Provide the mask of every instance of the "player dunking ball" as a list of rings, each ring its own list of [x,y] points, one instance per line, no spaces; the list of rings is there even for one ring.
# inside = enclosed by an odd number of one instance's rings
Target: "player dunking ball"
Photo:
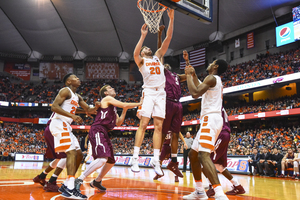
[[[245,192],[243,186],[239,183],[237,179],[233,177],[226,167],[227,167],[227,153],[228,145],[230,141],[230,133],[231,131],[229,122],[228,117],[224,108],[222,108],[223,125],[222,130],[218,137],[217,141],[215,142],[215,146],[214,150],[211,154],[211,159],[213,162],[217,170],[225,176],[233,185],[233,190],[226,192],[227,195],[231,195],[244,194]],[[213,185],[209,185],[209,189],[206,193],[208,197],[211,197],[215,195],[215,192],[212,186]]]
[[[114,89],[109,85],[104,85],[100,90],[101,102],[101,107],[98,109],[97,114],[89,132],[89,137],[92,148],[92,154],[94,159],[76,181],[76,187],[78,191],[85,178],[98,169],[102,167],[102,168],[97,178],[90,183],[90,187],[96,188],[102,191],[106,191],[106,188],[102,186],[102,179],[114,165],[115,163],[113,148],[111,141],[108,134],[109,131],[112,131],[115,126],[120,126],[123,122],[125,118],[127,110],[142,105],[142,98],[140,103],[124,103],[115,99],[116,93]],[[122,113],[120,117],[118,116],[116,107],[123,108]]]
[[[165,54],[169,46],[172,36],[173,32],[174,16],[174,10],[170,9],[168,11],[168,15],[170,19],[167,33],[166,37],[163,42],[161,47],[156,51],[154,55],[149,47],[142,47],[144,41],[148,32],[148,28],[146,24],[143,25],[141,29],[141,36],[135,48],[134,53],[134,59],[143,77],[143,83],[144,81],[143,90],[144,102],[140,113],[141,115],[140,125],[136,133],[135,138],[134,151],[132,160],[131,165],[131,170],[134,172],[139,172],[140,170],[138,164],[138,158],[140,147],[144,138],[145,131],[151,117],[152,116],[154,123],[153,146],[154,152],[154,156],[151,160],[150,164],[158,175],[163,175],[160,164],[159,159],[162,137],[162,127],[165,116],[166,97],[165,86],[165,82],[164,67],[160,61]]]
[[[188,88],[193,98],[197,98],[202,95],[200,118],[202,122],[201,126],[195,138],[189,153],[189,157],[193,171],[193,175],[196,183],[196,190],[192,193],[183,197],[183,199],[208,199],[202,183],[201,171],[202,173],[201,164],[203,167],[203,172],[210,181],[215,192],[215,200],[228,200],[227,196],[224,193],[220,184],[215,166],[210,158],[210,153],[214,150],[214,146],[216,139],[222,130],[223,122],[221,111],[222,107],[223,86],[220,75],[227,70],[228,65],[226,61],[219,59],[209,65],[207,69],[209,75],[204,79],[203,84],[199,82],[197,77],[195,74],[195,70],[192,66],[188,66],[184,69],[187,76],[187,82]]]
[[[54,147],[56,153],[65,152],[67,156],[67,161],[66,165],[68,178],[66,182],[66,187],[63,192],[61,196],[72,199],[86,199],[87,197],[79,192],[74,188],[75,180],[75,174],[82,160],[82,153],[80,149],[80,146],[77,139],[72,132],[71,123],[74,121],[78,123],[82,123],[82,117],[75,115],[76,110],[79,105],[87,112],[94,109],[98,109],[99,105],[94,108],[90,108],[85,102],[80,95],[76,93],[77,88],[79,87],[81,83],[78,77],[71,73],[66,75],[63,79],[63,81],[66,86],[60,90],[53,103],[51,109],[55,113],[52,118],[49,128],[51,133],[54,137]],[[79,155],[77,150],[80,150],[80,154]]]

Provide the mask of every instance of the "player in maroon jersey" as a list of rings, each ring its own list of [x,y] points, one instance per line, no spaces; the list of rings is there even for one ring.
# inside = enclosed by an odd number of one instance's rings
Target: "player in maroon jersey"
[[[226,167],[227,167],[227,153],[228,145],[230,141],[230,133],[231,131],[229,122],[228,117],[224,108],[222,108],[223,126],[221,131],[215,143],[215,147],[213,152],[211,154],[211,158],[217,170],[225,176],[233,185],[233,190],[226,192],[227,195],[231,195],[244,194],[245,192],[244,188],[241,185],[238,181],[238,180],[233,177]],[[212,186],[213,185],[209,185],[209,189],[206,193],[208,197],[214,196],[215,192]]]
[[[98,169],[102,167],[101,171],[97,178],[90,183],[89,185],[105,192],[106,188],[102,186],[102,179],[113,166],[115,162],[113,148],[111,141],[109,137],[108,132],[112,131],[115,126],[120,126],[123,122],[126,115],[127,110],[142,105],[142,100],[138,103],[124,103],[115,99],[116,93],[114,89],[109,85],[104,85],[100,90],[100,95],[102,99],[100,108],[97,110],[97,114],[89,132],[89,137],[92,147],[92,154],[95,159],[91,163],[75,182],[75,186],[78,191],[85,178]],[[122,113],[120,117],[118,116],[116,107],[123,108]]]

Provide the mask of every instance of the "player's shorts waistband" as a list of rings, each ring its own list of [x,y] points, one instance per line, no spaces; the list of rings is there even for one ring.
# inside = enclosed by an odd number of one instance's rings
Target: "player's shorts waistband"
[[[164,87],[148,87],[150,88],[146,87],[148,88],[144,88],[144,90],[150,90],[155,91],[164,90]]]
[[[167,97],[166,99],[173,102],[179,102],[179,100],[170,98]]]

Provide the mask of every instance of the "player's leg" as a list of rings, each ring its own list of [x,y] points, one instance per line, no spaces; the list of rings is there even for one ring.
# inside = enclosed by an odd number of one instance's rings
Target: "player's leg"
[[[198,157],[203,167],[202,169],[204,174],[209,180],[213,187],[215,192],[215,198],[218,199],[228,199],[224,193],[220,184],[216,169],[213,162],[212,161],[210,155],[212,150],[213,151],[214,149],[215,141],[219,134],[220,134],[223,124],[223,119],[220,115],[216,114],[212,114],[202,117],[203,125],[201,125],[199,132],[199,145],[200,143]]]
[[[198,152],[196,151],[198,148],[198,141],[196,138],[193,143],[192,147],[189,153],[189,157],[191,165],[192,168],[194,169],[192,173],[196,184],[195,191],[188,195],[183,196],[183,199],[208,199],[202,183],[202,178],[201,174],[202,172],[201,168],[201,164],[198,158]]]
[[[294,173],[292,177],[292,179],[294,179],[299,176],[299,168],[298,161],[293,161],[293,167]]]
[[[89,132],[89,137],[92,148],[92,153],[94,158],[95,158],[89,165],[83,173],[77,178],[75,182],[76,186],[76,189],[79,190],[81,185],[82,185],[84,179],[91,174],[104,165],[108,160],[108,158],[111,154],[111,146],[112,146],[108,137],[107,131],[103,130],[104,129],[100,126],[98,127],[92,127]]]
[[[53,174],[47,183],[45,184],[43,189],[48,192],[57,192],[59,191],[59,187],[56,182],[57,180],[57,178],[63,170],[65,168],[66,164],[66,158],[61,158],[63,159],[60,159]],[[63,189],[66,187],[61,188]]]
[[[154,127],[153,140],[153,145],[154,155],[152,160],[151,158],[150,164],[154,169],[156,173],[157,174],[161,176],[163,175],[163,170],[162,172],[161,166],[159,160],[161,143],[162,133],[162,127],[164,119],[159,117],[155,117],[153,116]]]
[[[177,176],[177,179],[174,180],[177,180],[179,176],[180,177],[183,178],[183,174],[180,171],[178,167],[179,163],[177,161],[178,144],[178,142],[179,135],[173,132],[172,134],[171,147],[171,163],[170,161],[167,167],[170,170]]]
[[[285,161],[281,161],[281,175],[277,176],[280,178],[284,178],[285,176],[285,168],[286,162]]]
[[[223,165],[217,164],[215,164],[217,170],[225,176],[233,185],[233,190],[226,192],[227,195],[231,195],[244,194],[245,192],[244,188],[243,187],[238,181],[237,179],[233,177],[231,173],[229,172],[227,168],[222,166]]]
[[[91,158],[92,154],[92,148],[90,142],[88,142],[87,156],[85,157],[84,162],[81,169],[83,172],[86,168],[86,165],[87,161]]]
[[[44,171],[40,174],[36,176],[33,180],[33,182],[38,183],[39,183],[43,186],[45,185],[46,181],[45,181],[47,174],[53,170],[55,167],[56,169],[57,163],[58,163],[60,159],[54,159]]]
[[[102,168],[97,178],[90,183],[91,188],[92,187],[95,187],[101,191],[105,191],[106,189],[106,188],[102,186],[102,180],[104,177],[110,170],[114,165],[115,163],[113,147],[110,140],[108,141],[107,142],[107,148],[106,148],[108,152],[106,155],[108,156],[108,159],[104,166]]]
[[[196,186],[194,192],[188,195],[183,196],[183,199],[208,199],[202,183],[202,179],[201,172],[202,174],[201,164],[199,159],[198,157],[199,141],[200,134],[199,130],[194,140],[189,153],[189,157],[191,165],[191,167],[194,169],[193,172],[192,171]]]
[[[148,124],[150,120],[150,115],[149,117],[141,116],[140,123],[138,130],[136,132],[135,138],[134,151],[133,156],[131,162],[131,171],[134,172],[140,172],[140,170],[138,164],[138,158],[141,145],[143,141],[146,129]]]

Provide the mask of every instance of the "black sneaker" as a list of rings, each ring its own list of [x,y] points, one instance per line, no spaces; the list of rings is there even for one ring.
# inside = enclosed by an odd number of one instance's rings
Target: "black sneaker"
[[[74,182],[76,190],[78,190],[80,192],[81,191],[80,188],[83,183],[83,180],[82,180],[78,178],[75,179],[75,184]]]
[[[73,199],[83,200],[87,199],[87,196],[82,194],[77,190],[75,188],[72,190],[71,190],[67,188],[65,188],[65,190],[61,195],[61,196],[66,198]]]
[[[94,179],[90,184],[90,185],[92,188],[96,188],[101,191],[106,191],[106,188],[101,185],[102,181],[98,182],[97,183]]]
[[[64,193],[66,188],[67,188],[63,183],[60,188],[57,190],[61,193]]]

